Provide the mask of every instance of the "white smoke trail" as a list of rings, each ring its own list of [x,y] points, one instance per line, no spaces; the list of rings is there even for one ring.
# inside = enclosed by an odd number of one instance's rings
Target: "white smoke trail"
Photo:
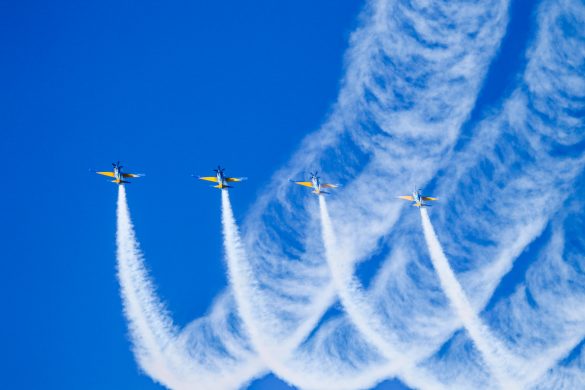
[[[304,330],[306,333],[301,336],[293,336],[283,340],[277,345],[271,343],[264,336],[262,328],[270,323],[269,313],[254,309],[265,307],[264,298],[259,292],[258,281],[254,275],[254,271],[247,260],[233,212],[227,189],[222,191],[222,224],[229,279],[237,306],[237,310],[244,323],[244,328],[254,347],[264,363],[277,375],[290,382],[299,383],[314,387],[317,383],[307,383],[308,377],[292,370],[285,363],[291,351],[295,349],[312,327]],[[317,319],[312,323],[313,327]]]
[[[117,219],[117,257],[118,275],[125,314],[128,320],[135,355],[141,367],[155,379],[168,386],[176,385],[174,376],[169,367],[169,360],[173,360],[173,356],[166,353],[166,349],[170,347],[171,343],[177,332],[163,305],[158,299],[143,263],[142,254],[136,240],[127,204],[125,187],[120,184],[118,194]]]
[[[392,366],[386,363],[365,367],[358,371],[349,369],[347,373],[339,372],[338,363],[331,366],[327,358],[321,356],[316,358],[313,354],[309,354],[297,348],[315,326],[319,318],[318,316],[308,320],[301,329],[286,338],[282,338],[278,343],[273,343],[265,330],[270,324],[269,314],[263,311],[266,303],[258,285],[258,281],[244,251],[231,206],[228,191],[222,191],[222,221],[229,279],[232,286],[238,312],[244,323],[244,327],[254,347],[261,358],[274,374],[291,384],[305,389],[355,389],[373,386],[382,378],[396,372],[396,363]],[[325,289],[324,295],[327,300],[333,294]],[[346,361],[351,362],[351,353],[345,352]]]
[[[415,388],[427,388],[440,389],[444,388],[443,384],[416,367],[416,364],[434,352],[434,347],[426,348],[401,348],[402,344],[387,329],[379,320],[379,316],[372,305],[374,301],[368,295],[354,276],[353,262],[338,243],[327,206],[327,202],[324,196],[320,196],[319,201],[323,243],[325,247],[325,254],[337,293],[346,312],[373,349],[379,352],[388,362],[379,365],[379,370],[383,370],[385,377],[396,376],[401,378],[403,382]]]
[[[240,387],[251,379],[260,375],[264,369],[262,364],[247,348],[245,342],[234,339],[233,333],[238,331],[232,326],[225,324],[228,315],[222,308],[227,306],[224,300],[217,303],[214,312],[209,316],[196,321],[179,334],[164,306],[157,296],[152,282],[145,267],[143,257],[132,226],[124,186],[119,186],[117,214],[117,259],[118,275],[125,315],[128,321],[135,356],[141,368],[151,377],[165,386],[177,390],[190,390],[203,388],[232,389]],[[222,352],[225,348],[229,352]]]
[[[388,375],[396,374],[410,366],[411,362],[419,359],[422,357],[408,356],[408,351],[399,351],[396,344],[392,344],[387,341],[391,336],[386,335],[385,325],[378,323],[378,318],[372,305],[372,300],[368,298],[353,275],[353,261],[339,248],[327,206],[325,196],[319,196],[319,201],[323,243],[325,247],[325,255],[337,293],[347,313],[365,337],[385,358],[389,359],[392,364],[387,364]]]
[[[463,322],[464,326],[492,373],[503,389],[511,389],[520,388],[520,384],[509,375],[507,370],[516,365],[515,360],[500,342],[492,335],[487,327],[481,320],[473,308],[449,264],[429,218],[426,208],[421,208],[420,212],[424,236],[427,244],[431,260],[439,278],[441,285],[457,314]]]

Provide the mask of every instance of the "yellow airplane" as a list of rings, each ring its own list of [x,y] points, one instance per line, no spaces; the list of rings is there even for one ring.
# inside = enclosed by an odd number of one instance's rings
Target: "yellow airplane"
[[[199,176],[198,179],[212,182],[219,183],[212,187],[221,189],[234,188],[227,183],[231,182],[240,182],[248,179],[245,177],[236,178],[234,177],[226,177],[224,174],[225,169],[218,166],[217,169],[212,170],[216,173],[216,176],[204,177]]]
[[[116,163],[112,163],[113,168],[113,172],[107,171],[96,171],[95,173],[106,176],[114,178],[113,183],[121,184],[130,183],[130,182],[123,179],[128,178],[136,178],[144,176],[143,174],[122,173],[122,167],[119,161]]]
[[[323,191],[322,188],[337,188],[340,186],[337,184],[324,184],[326,183],[321,184],[320,179],[317,172],[313,173],[310,173],[311,177],[311,181],[297,181],[289,180],[296,184],[308,187],[313,188],[312,193],[318,195],[324,194],[328,194],[328,192]]]
[[[412,205],[416,207],[430,207],[431,205],[427,203],[424,202],[427,201],[435,201],[439,199],[437,198],[422,195],[422,191],[423,190],[419,189],[413,191],[412,195],[408,196],[399,196],[398,198],[405,200],[414,202]]]

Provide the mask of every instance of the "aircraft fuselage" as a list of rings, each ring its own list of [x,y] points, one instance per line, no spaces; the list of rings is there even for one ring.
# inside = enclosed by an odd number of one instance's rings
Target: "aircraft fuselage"
[[[217,178],[218,186],[219,188],[223,188],[223,187],[227,186],[227,182],[225,180],[224,176],[222,172],[218,172],[217,174]]]
[[[121,180],[122,182],[122,175],[119,167],[115,166],[117,167],[114,167],[114,172],[115,180],[120,182]]]
[[[319,194],[321,191],[321,187],[319,178],[315,177],[312,177],[311,179],[315,193]]]
[[[424,207],[428,205],[426,204],[425,204],[422,198],[422,195],[420,190],[413,192],[413,198],[415,202],[415,206],[418,207]]]

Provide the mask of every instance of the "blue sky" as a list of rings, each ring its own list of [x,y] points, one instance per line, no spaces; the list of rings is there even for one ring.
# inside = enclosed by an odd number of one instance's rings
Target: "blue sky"
[[[283,361],[289,367],[308,367],[307,378],[329,363],[332,384],[348,375],[380,389],[399,389],[438,383],[453,387],[493,384],[501,368],[489,364],[491,354],[513,367],[524,367],[537,344],[550,349],[556,358],[531,385],[577,382],[583,372],[582,342],[585,313],[556,312],[550,321],[550,302],[581,302],[585,294],[581,238],[582,204],[569,190],[583,187],[583,103],[578,88],[583,81],[583,35],[575,28],[583,14],[577,1],[493,0],[462,6],[460,15],[450,15],[439,2],[429,10],[414,3],[338,1],[256,2],[102,2],[98,4],[21,2],[4,5],[1,39],[5,59],[2,64],[0,157],[6,170],[2,204],[2,288],[5,316],[1,326],[4,352],[2,387],[33,389],[162,388],[140,370],[133,354],[116,275],[116,186],[88,172],[90,168],[105,170],[118,159],[130,170],[148,175],[127,186],[130,211],[146,265],[176,325],[182,328],[219,306],[218,297],[227,287],[219,193],[189,175],[208,174],[220,163],[230,175],[250,177],[231,191],[231,201],[252,266],[261,280],[294,287],[295,293],[270,287],[251,292],[266,300],[254,301],[255,318],[270,317],[275,327],[257,324],[269,342],[309,321],[299,312],[276,313],[279,307],[317,301],[331,283],[337,290],[332,307],[324,306],[315,329]],[[411,188],[414,181],[446,201],[429,212],[444,252],[478,319],[492,331],[474,334],[474,322],[453,323],[453,298],[433,271],[435,255],[427,252],[417,213],[388,199]],[[317,167],[345,187],[328,203],[344,255],[351,252],[359,287],[330,278],[320,237],[319,208],[311,196],[285,182]],[[399,378],[364,375],[393,359],[390,347],[405,351],[404,360],[417,362]],[[251,381],[251,389],[289,388],[274,374]],[[492,337],[504,346],[485,351],[481,341]],[[533,199],[534,208],[515,207],[512,198]],[[371,177],[381,180],[383,188],[365,191]],[[365,308],[355,310],[352,300],[364,292]],[[544,330],[542,335],[527,324],[529,317]],[[551,50],[547,33],[560,45]],[[461,370],[471,373],[464,380],[456,374]],[[437,37],[421,26],[442,32]]]

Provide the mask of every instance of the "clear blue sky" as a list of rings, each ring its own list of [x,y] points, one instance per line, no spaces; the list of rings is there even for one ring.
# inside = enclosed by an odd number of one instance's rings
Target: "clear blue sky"
[[[0,160],[4,168],[4,184],[0,193],[0,290],[4,315],[0,324],[2,347],[0,389],[160,389],[148,376],[140,373],[131,351],[115,273],[115,213],[117,187],[88,169],[108,170],[112,161],[120,160],[129,171],[147,174],[127,187],[133,221],[152,276],[176,323],[181,326],[205,314],[226,284],[221,235],[219,194],[189,175],[210,173],[217,164],[227,167],[227,174],[250,177],[230,193],[237,219],[242,219],[258,194],[270,190],[269,176],[291,156],[304,136],[320,127],[338,96],[349,35],[356,27],[363,2],[347,0],[243,1],[103,1],[99,2],[67,1],[16,1],[5,3],[0,14],[0,41],[3,57],[0,63]],[[534,37],[534,1],[513,0],[510,12],[510,26],[497,56],[492,60],[485,83],[455,150],[466,146],[465,129],[473,127],[511,92],[526,63],[524,52]],[[519,261],[498,288],[488,309],[501,297],[509,295],[523,278],[532,257]],[[253,389],[288,388],[271,374],[251,384]],[[374,255],[373,261],[357,270],[366,284],[381,265]],[[381,383],[378,389],[403,388],[399,381]]]

